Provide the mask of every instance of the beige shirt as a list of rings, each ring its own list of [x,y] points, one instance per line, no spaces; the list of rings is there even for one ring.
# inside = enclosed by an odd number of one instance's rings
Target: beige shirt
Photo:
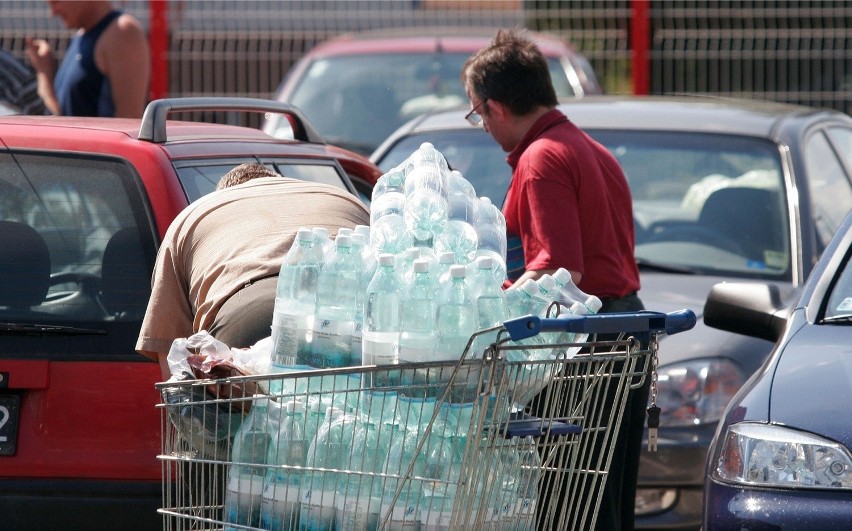
[[[299,227],[326,227],[333,239],[339,227],[353,227],[358,224],[369,225],[369,212],[357,198],[343,190],[327,185],[286,178],[260,178],[206,195],[184,209],[170,225],[158,253],[153,276],[152,292],[136,347],[140,353],[153,359],[168,352],[174,339],[187,337],[201,330],[209,330],[219,310],[228,298],[251,282],[278,274],[283,258],[293,242]]]

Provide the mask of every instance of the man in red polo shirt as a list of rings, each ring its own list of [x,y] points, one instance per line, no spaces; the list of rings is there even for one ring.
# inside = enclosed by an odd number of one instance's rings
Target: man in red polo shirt
[[[640,287],[638,270],[634,257],[634,233],[631,196],[625,175],[613,155],[576,126],[557,107],[557,100],[545,58],[535,44],[519,31],[500,30],[490,45],[469,58],[461,75],[472,107],[467,119],[474,125],[481,125],[508,154],[507,161],[514,171],[503,208],[509,243],[507,266],[509,284],[519,285],[527,279],[536,279],[561,267],[570,271],[574,281],[582,291],[599,297],[604,304],[600,312],[641,311],[643,306],[636,293]],[[598,529],[632,529],[635,491],[648,385],[630,395],[598,520]]]

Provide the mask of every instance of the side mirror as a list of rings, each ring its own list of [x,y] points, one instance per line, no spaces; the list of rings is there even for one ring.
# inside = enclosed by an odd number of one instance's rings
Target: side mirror
[[[713,286],[705,304],[703,316],[706,325],[715,328],[735,333],[776,342],[783,334],[790,311],[788,305],[782,301],[781,292],[777,285],[766,283],[721,283]]]

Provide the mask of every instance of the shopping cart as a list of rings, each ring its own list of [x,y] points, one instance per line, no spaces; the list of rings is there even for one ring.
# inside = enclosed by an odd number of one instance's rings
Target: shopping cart
[[[630,391],[647,386],[654,370],[658,336],[688,330],[696,324],[694,312],[684,310],[671,313],[648,312],[547,318],[527,316],[473,334],[461,361],[325,369],[293,368],[287,373],[156,384],[162,395],[162,455],[164,529],[460,529],[584,529],[594,527]],[[215,398],[210,388],[234,390]]]

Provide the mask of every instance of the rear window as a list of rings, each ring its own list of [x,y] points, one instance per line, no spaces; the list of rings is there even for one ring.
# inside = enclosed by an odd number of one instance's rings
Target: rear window
[[[109,158],[2,152],[0,156],[0,234],[0,321],[7,323],[20,322],[87,327],[106,333],[105,323],[131,323],[137,326],[145,312],[150,291],[150,276],[154,258],[154,241],[134,171],[121,161]]]
[[[247,162],[260,162],[270,169],[284,176],[311,182],[326,184],[348,191],[349,189],[337,166],[330,160],[305,159],[301,160],[287,159],[267,159],[260,161],[253,159],[247,160],[229,159],[226,163],[220,160],[203,162],[196,161],[175,163],[175,167],[180,181],[189,202],[193,202],[203,196],[214,191],[217,184],[221,177],[238,165]]]

